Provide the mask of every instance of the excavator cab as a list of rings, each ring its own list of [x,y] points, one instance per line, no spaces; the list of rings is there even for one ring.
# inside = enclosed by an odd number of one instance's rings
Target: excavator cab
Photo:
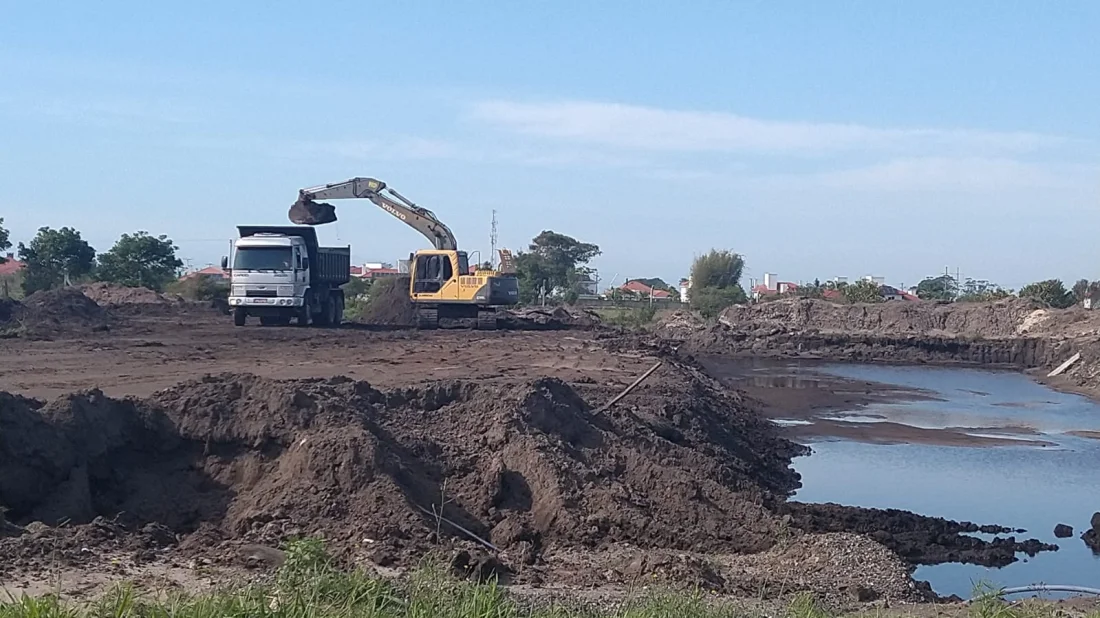
[[[411,293],[415,296],[419,294],[435,295],[440,294],[447,285],[456,279],[456,275],[463,276],[468,275],[468,260],[466,252],[458,251],[433,251],[431,252],[422,252],[410,256],[411,272]]]

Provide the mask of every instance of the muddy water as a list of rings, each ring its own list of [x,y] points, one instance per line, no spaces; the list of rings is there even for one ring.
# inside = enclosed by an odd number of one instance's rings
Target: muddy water
[[[917,569],[915,578],[928,580],[937,592],[968,597],[979,581],[1007,587],[1037,583],[1100,586],[1100,562],[1078,537],[1088,526],[1091,515],[1100,509],[1100,440],[1078,437],[1070,432],[1100,430],[1100,405],[1081,397],[1054,392],[1021,374],[962,369],[853,365],[759,364],[739,373],[742,385],[765,401],[779,402],[769,407],[772,415],[815,451],[793,463],[803,477],[803,487],[794,498],[806,502],[832,502],[859,506],[901,509],[958,520],[995,523],[1028,530],[1022,537],[1058,544],[1060,550],[1021,560],[1001,570],[953,563]],[[922,429],[917,443],[906,443],[896,426]],[[1052,531],[1058,522],[1074,526],[1074,536],[1057,540]],[[800,397],[767,396],[770,389],[800,389]],[[883,440],[875,438],[875,425],[892,428]],[[938,433],[965,439],[936,440]],[[815,389],[826,405],[813,404]],[[853,433],[838,425],[858,426],[861,432]],[[853,441],[851,434],[870,438]],[[882,397],[884,390],[897,397]]]

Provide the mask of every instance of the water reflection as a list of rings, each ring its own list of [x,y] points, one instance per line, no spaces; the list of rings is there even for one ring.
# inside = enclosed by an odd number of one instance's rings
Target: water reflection
[[[985,448],[915,444],[885,445],[843,441],[813,442],[814,454],[796,459],[794,465],[804,479],[795,499],[809,502],[832,502],[869,507],[905,509],[928,515],[1026,528],[1028,537],[1059,545],[1061,550],[1021,560],[1000,570],[955,563],[917,569],[915,577],[930,581],[937,592],[968,597],[978,581],[1006,587],[1039,583],[1096,586],[1100,581],[1100,562],[1078,537],[1088,527],[1091,515],[1100,509],[1100,440],[1076,436],[1069,432],[1100,430],[1100,406],[1086,398],[1055,392],[1018,373],[961,369],[853,365],[803,365],[781,368],[784,380],[803,385],[822,381],[822,374],[934,392],[935,400],[872,403],[824,413],[823,418],[849,422],[872,423],[887,421],[928,429],[966,428],[968,435],[1002,438],[1037,439],[1056,444],[1052,449],[1013,445]],[[1052,532],[1057,523],[1069,523],[1075,530],[1073,537],[1058,540]]]

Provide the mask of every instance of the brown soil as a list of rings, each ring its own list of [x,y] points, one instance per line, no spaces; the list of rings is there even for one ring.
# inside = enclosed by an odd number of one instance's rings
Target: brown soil
[[[785,524],[781,504],[798,479],[787,464],[802,449],[781,438],[752,401],[718,384],[694,364],[665,354],[665,365],[606,414],[595,411],[655,363],[655,357],[617,334],[598,329],[561,332],[499,332],[235,327],[215,311],[135,314],[110,332],[72,332],[53,341],[10,339],[0,342],[0,390],[11,392],[0,400],[0,502],[20,529],[0,541],[0,564],[13,564],[3,579],[60,564],[86,564],[98,573],[121,551],[133,562],[192,555],[218,560],[227,546],[270,545],[298,533],[323,533],[340,555],[381,565],[407,566],[430,549],[467,552],[466,563],[492,566],[478,542],[430,513],[443,504],[443,516],[503,549],[500,570],[521,581],[590,585],[630,581],[634,572],[735,591],[784,561],[777,540],[802,537],[801,523]],[[878,530],[905,532],[895,518],[858,509],[806,526],[805,552],[824,551],[841,541],[818,542],[813,534],[845,531],[844,522],[875,520]],[[933,539],[942,547],[1001,554],[1002,546],[946,532]],[[854,542],[844,550],[853,564],[873,547]],[[755,565],[724,558],[766,549]],[[849,570],[846,586],[874,580],[869,573]],[[790,591],[806,579],[792,571]],[[65,523],[47,530],[32,522]]]
[[[382,279],[374,283],[371,288],[369,298],[363,311],[356,321],[363,324],[386,326],[414,326],[416,321],[416,309],[408,293],[410,281],[408,277],[396,277],[388,279]]]
[[[1057,546],[1042,543],[1034,539],[1019,541],[1013,536],[997,538],[988,542],[965,534],[978,532],[996,534],[1013,533],[1012,529],[994,525],[980,525],[969,522],[958,522],[891,509],[858,508],[832,504],[808,504],[791,502],[779,508],[779,512],[790,514],[794,525],[803,530],[820,533],[835,532],[853,532],[866,535],[896,552],[901,558],[912,564],[934,565],[949,562],[960,562],[993,567],[1005,566],[1016,561],[1016,554],[1021,552],[1033,557],[1040,552],[1058,550]]]
[[[823,358],[848,361],[904,363],[963,363],[1030,370],[1054,386],[1100,398],[1096,385],[1100,374],[1100,313],[1077,307],[1063,310],[1043,308],[1031,301],[1016,299],[987,303],[892,302],[852,305],[807,299],[791,299],[730,308],[712,325],[682,313],[668,317],[657,328],[658,333],[683,353],[737,356]],[[1079,351],[1083,358],[1061,376],[1047,380],[1045,374]]]
[[[34,293],[22,301],[4,300],[0,305],[0,333],[10,336],[44,339],[58,336],[109,330],[113,317],[94,301],[83,294],[78,288],[70,287]]]
[[[334,206],[330,204],[299,199],[293,203],[288,212],[288,217],[293,223],[301,225],[320,225],[335,222],[337,219]]]
[[[502,320],[502,325],[506,328],[511,328],[529,330],[557,330],[594,328],[600,325],[600,319],[597,313],[581,308],[559,306],[550,308],[528,308],[506,311]]]
[[[786,462],[799,448],[774,436],[768,424],[688,372],[671,370],[621,411],[598,415],[577,391],[557,379],[543,379],[505,388],[460,381],[382,391],[346,378],[276,381],[245,375],[223,375],[182,384],[145,400],[110,398],[94,390],[44,403],[5,394],[0,402],[0,499],[13,523],[67,523],[78,537],[71,545],[36,531],[0,542],[1,563],[14,564],[27,558],[28,546],[69,547],[94,542],[88,531],[116,541],[120,532],[103,522],[82,526],[102,516],[134,531],[159,526],[149,534],[165,543],[182,534],[184,548],[224,540],[276,543],[296,533],[323,534],[342,555],[366,552],[375,563],[411,565],[438,542],[472,541],[455,526],[435,519],[433,511],[504,550],[508,570],[518,572],[538,563],[544,550],[599,547],[622,541],[638,547],[737,553],[763,551],[775,542],[778,520],[762,506],[770,495],[786,495],[798,481]],[[699,397],[683,402],[674,395],[685,387],[697,390]],[[595,403],[605,398],[601,389],[584,389]]]
[[[129,287],[111,283],[98,282],[85,285],[80,288],[84,295],[91,299],[101,306],[106,307],[117,305],[139,304],[143,305],[150,304],[180,304],[185,301],[177,296],[171,296],[142,287]]]

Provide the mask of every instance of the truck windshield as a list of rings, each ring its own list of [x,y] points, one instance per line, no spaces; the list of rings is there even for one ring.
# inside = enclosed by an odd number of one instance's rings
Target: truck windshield
[[[292,270],[292,252],[290,247],[238,247],[235,254],[233,268],[239,270]]]

